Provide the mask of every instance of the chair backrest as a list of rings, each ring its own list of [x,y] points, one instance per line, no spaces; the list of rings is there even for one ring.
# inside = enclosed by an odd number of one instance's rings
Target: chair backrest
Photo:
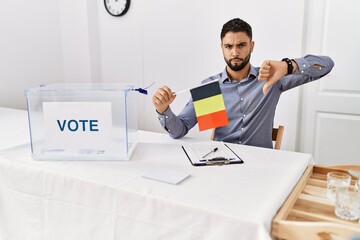
[[[283,125],[279,125],[278,128],[273,128],[272,133],[272,139],[275,143],[274,144],[274,149],[278,149],[279,150],[281,146],[284,129],[284,127]],[[211,136],[211,140],[214,140],[214,135],[215,129],[213,129]]]
[[[274,149],[278,149],[279,150],[281,146],[284,130],[284,126],[283,125],[279,125],[278,128],[273,128],[272,133],[272,139],[275,143],[274,144]]]

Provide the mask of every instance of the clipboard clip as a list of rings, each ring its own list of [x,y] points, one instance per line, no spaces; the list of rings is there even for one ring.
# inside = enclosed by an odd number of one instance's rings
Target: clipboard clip
[[[220,166],[225,165],[230,163],[230,159],[218,160],[210,160],[212,159],[208,160],[209,159],[205,160],[205,164],[208,165],[216,165]]]
[[[229,164],[231,160],[235,160],[235,158],[228,158],[220,157],[217,157],[209,159],[204,159],[200,160],[200,162],[205,163],[207,165],[222,165]]]

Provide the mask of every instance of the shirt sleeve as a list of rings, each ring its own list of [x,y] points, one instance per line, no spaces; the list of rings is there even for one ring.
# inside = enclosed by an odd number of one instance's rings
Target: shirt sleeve
[[[192,101],[190,100],[186,105],[179,115],[177,116],[173,113],[170,107],[163,113],[162,114],[158,113],[158,118],[160,123],[164,129],[168,132],[169,136],[176,139],[184,136],[188,133],[190,129],[196,125],[197,121]]]
[[[280,90],[285,91],[303,84],[317,80],[323,77],[329,73],[332,69],[334,65],[333,61],[330,57],[324,56],[306,55],[306,57],[293,59],[297,64],[297,70],[292,74],[288,75],[284,77],[280,80]]]

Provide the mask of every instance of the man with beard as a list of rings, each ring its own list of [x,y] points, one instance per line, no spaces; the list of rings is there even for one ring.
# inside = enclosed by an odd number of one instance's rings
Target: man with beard
[[[224,71],[202,81],[202,84],[218,79],[223,96],[229,122],[227,126],[215,128],[214,140],[263,147],[272,148],[272,135],[273,121],[277,104],[281,93],[294,87],[319,79],[327,74],[332,70],[334,63],[330,57],[309,55],[302,58],[289,59],[285,57],[282,61],[268,60],[264,61],[260,68],[251,65],[250,60],[254,47],[251,25],[237,17],[224,24],[221,33],[221,47],[225,61],[227,65]],[[190,129],[196,125],[197,121],[193,104],[191,99],[177,117],[169,107],[177,95],[167,86],[163,86],[154,94],[152,100],[157,112],[160,123],[172,138],[180,138],[186,135]]]

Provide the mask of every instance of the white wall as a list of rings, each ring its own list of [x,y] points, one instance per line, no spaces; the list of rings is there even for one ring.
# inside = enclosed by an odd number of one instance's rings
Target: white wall
[[[0,0],[0,102],[0,106],[23,108],[25,107],[24,89],[28,87],[40,85],[42,83],[49,83],[62,81],[64,77],[62,51],[61,32],[59,23],[60,21],[60,16],[58,4],[56,0],[18,1]]]
[[[294,58],[301,55],[304,0],[289,3],[285,0],[265,1],[241,1],[235,0],[213,1],[203,0],[193,1],[139,0],[131,2],[130,10],[125,16],[118,18],[110,16],[104,8],[103,1],[95,0],[80,0],[76,1],[64,0],[36,0],[36,2],[0,0],[0,106],[20,108],[25,108],[25,100],[22,93],[25,88],[37,86],[41,83],[62,82],[132,82],[141,87],[157,82],[149,90],[149,96],[139,95],[140,103],[138,107],[140,129],[162,132],[151,102],[151,96],[156,89],[166,84],[176,91],[196,86],[202,80],[223,70],[225,66],[220,47],[220,33],[223,23],[232,18],[241,17],[252,25],[255,44],[255,50],[252,56],[252,63],[257,67],[266,59],[280,59],[284,57]],[[298,88],[284,94],[279,103],[275,123],[286,125],[283,149],[295,150],[295,135],[297,124]],[[189,94],[183,94],[171,105],[175,112],[179,112],[189,98]],[[209,137],[210,132],[200,133],[195,127],[189,135],[205,138]]]

